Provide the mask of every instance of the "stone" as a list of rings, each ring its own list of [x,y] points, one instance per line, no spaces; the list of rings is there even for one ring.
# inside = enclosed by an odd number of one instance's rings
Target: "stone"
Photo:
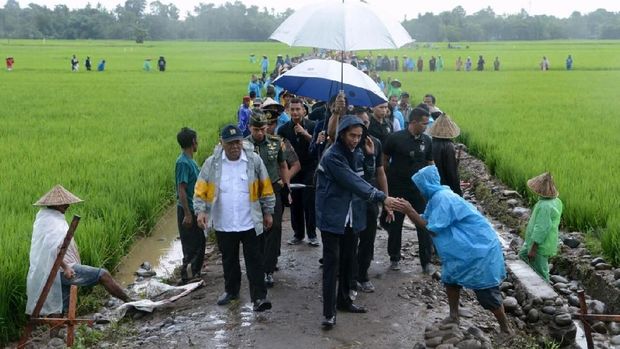
[[[513,199],[508,199],[507,201],[506,199],[506,204],[509,206],[513,207],[517,206],[519,202],[517,201],[519,200]]]
[[[529,217],[530,211],[528,208],[520,207],[516,207],[511,210],[511,211],[515,216],[525,218]]]
[[[473,312],[470,309],[466,308],[461,308],[463,307],[459,308],[459,316],[466,318],[473,318],[474,316]]]
[[[478,340],[474,339],[469,339],[461,342],[456,345],[457,348],[462,349],[480,349],[482,348],[482,344]]]
[[[555,315],[556,311],[556,308],[553,306],[545,306],[542,308],[542,312],[546,314],[553,315]]]
[[[156,275],[156,272],[152,270],[148,270],[141,268],[134,273],[138,276],[141,277],[151,277]]]
[[[503,291],[505,291],[509,289],[513,288],[513,284],[509,282],[502,282],[500,286],[500,290]]]
[[[553,287],[557,290],[565,289],[569,286],[566,283],[558,282],[553,285]]]
[[[476,338],[482,341],[486,339],[486,338],[483,331],[479,328],[474,326],[470,327],[469,327],[466,332]]]
[[[440,345],[435,348],[437,349],[452,349],[455,347],[451,344],[440,344]]]
[[[571,295],[574,292],[572,291],[568,288],[564,288],[557,291],[559,292],[559,293],[565,296]]]
[[[620,278],[619,280],[615,280],[613,284],[614,284],[615,287],[620,288]]]
[[[513,198],[518,197],[520,198],[521,196],[517,191],[511,190],[503,190],[502,193],[503,196],[506,197],[511,197]]]
[[[64,340],[56,337],[49,340],[51,341],[48,342],[48,346],[52,348],[63,348],[65,347],[65,343]]]
[[[577,328],[573,322],[568,326],[559,326],[552,322],[548,325],[549,332],[549,336],[554,340],[560,344],[560,347],[564,347],[575,343],[576,334],[577,332]]]
[[[551,274],[550,279],[553,283],[561,283],[568,284],[569,282],[569,280],[562,276],[558,275],[552,275]]]
[[[606,309],[606,307],[604,303],[600,301],[596,300],[587,300],[587,307],[589,311],[589,313],[598,314],[604,314]]]
[[[507,312],[511,312],[518,308],[518,303],[515,297],[506,297],[503,302],[503,305],[505,309]]]
[[[596,265],[601,263],[605,263],[605,260],[601,257],[597,257],[592,260],[590,264],[593,266],[597,266]]]
[[[563,239],[563,243],[570,248],[574,249],[578,247],[581,243],[580,241],[576,239],[571,237],[568,237]]]
[[[442,337],[434,337],[427,340],[426,341],[426,346],[429,347],[433,348],[441,344],[442,342]]]
[[[616,335],[614,336],[610,339],[610,343],[614,345],[620,345],[620,335]]]
[[[591,325],[592,330],[598,333],[605,334],[607,333],[607,328],[603,322],[602,321],[598,321]]]
[[[570,314],[566,313],[562,313],[560,314],[559,314],[554,317],[554,321],[557,325],[562,326],[567,326],[572,323],[572,319]]]
[[[600,264],[596,264],[595,267],[596,270],[609,270],[613,269],[613,266],[609,264],[605,263],[598,263]]]
[[[427,347],[423,344],[418,342],[418,343],[415,344],[413,348],[414,349],[424,349]]]
[[[614,270],[614,279],[616,280],[620,279],[620,268],[618,268]]]
[[[537,322],[539,319],[539,313],[537,309],[533,308],[531,309],[530,309],[527,315],[527,322],[532,323]]]
[[[144,261],[140,266],[142,269],[147,270],[152,270],[152,266],[150,262],[146,261]]]
[[[611,322],[608,327],[609,327],[609,331],[611,335],[620,335],[620,323],[616,322]]]

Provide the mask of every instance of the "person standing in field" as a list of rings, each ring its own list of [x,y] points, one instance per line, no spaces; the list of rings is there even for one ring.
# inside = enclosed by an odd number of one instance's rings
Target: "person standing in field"
[[[91,61],[89,56],[88,55],[85,61],[85,67],[87,71],[91,71],[92,66]]]
[[[182,246],[183,258],[181,269],[181,283],[185,285],[190,279],[200,277],[204,258],[206,242],[204,231],[198,225],[193,203],[195,185],[199,174],[199,168],[193,158],[198,148],[198,140],[197,133],[193,130],[184,126],[177,135],[177,139],[182,151],[176,160],[175,169],[175,186],[177,197],[177,218],[179,234]],[[190,278],[187,269],[190,265],[192,274]]]
[[[77,72],[79,69],[79,62],[75,55],[73,55],[70,62],[71,64],[71,68],[73,72]]]
[[[563,208],[563,203],[558,197],[559,194],[556,188],[552,176],[548,171],[527,181],[527,186],[540,197],[534,208],[526,229],[525,242],[519,253],[520,258],[530,265],[538,274],[548,282],[549,280],[549,273],[548,258],[557,254],[558,244],[559,225]]]
[[[14,62],[14,58],[12,56],[8,56],[10,57],[7,57],[5,62],[6,62],[7,71],[12,71],[13,69]]]
[[[60,185],[56,185],[33,205],[41,207],[34,222],[31,242],[29,270],[27,276],[27,297],[26,314],[32,314],[68,231],[69,227],[64,215],[69,206],[83,201]],[[83,286],[92,286],[96,284],[101,284],[109,294],[126,302],[131,301],[131,299],[119,284],[115,281],[107,270],[82,264],[77,245],[72,237],[61,264],[62,269],[56,276],[40,314],[44,316],[54,314],[66,313],[69,306],[70,285]]]
[[[442,57],[440,54],[437,59],[437,71],[443,71],[444,66],[444,62]]]
[[[431,72],[435,72],[436,70],[436,59],[433,55],[429,61],[429,69]]]
[[[469,72],[470,70],[471,72],[473,61],[472,63],[471,57],[468,56],[465,62],[465,71]]]
[[[248,85],[248,94],[253,91],[256,95],[256,97],[261,98],[261,92],[263,84],[261,80],[259,80],[255,74],[252,74],[251,79],[251,80]]]
[[[459,56],[456,61],[455,65],[456,67],[456,71],[461,71],[462,67],[463,67],[463,63],[461,57],[462,56]]]
[[[371,170],[375,166],[365,167],[364,164],[374,162],[374,146],[370,138],[364,137],[366,129],[362,121],[354,115],[347,115],[339,120],[334,144],[326,150],[318,166],[316,182],[316,218],[317,226],[321,231],[323,246],[323,284],[322,289],[324,318],[322,325],[324,329],[331,329],[336,323],[336,309],[352,313],[367,313],[366,309],[354,304],[350,296],[350,289],[353,269],[356,235],[366,227],[366,202],[383,203],[388,207],[396,200],[373,187],[362,178],[365,170]]]
[[[484,59],[482,55],[479,55],[479,58],[477,64],[477,70],[479,71],[483,71],[484,69],[485,60]]]
[[[259,109],[253,109],[250,124],[250,128],[251,134],[245,138],[254,146],[254,152],[260,156],[266,168],[273,190],[275,197],[275,204],[272,223],[272,226],[264,231],[260,238],[261,246],[261,251],[263,255],[264,279],[265,285],[270,288],[274,286],[274,281],[273,274],[276,268],[280,250],[282,230],[282,219],[283,207],[281,194],[284,190],[288,195],[290,181],[286,159],[286,148],[284,143],[280,137],[268,134],[267,129],[268,120],[265,114]]]
[[[144,71],[149,72],[150,72],[151,68],[151,60],[150,58],[146,58],[144,61],[143,66]]]
[[[406,200],[398,199],[393,208],[404,213],[418,226],[431,232],[435,247],[442,263],[441,279],[446,288],[449,308],[449,315],[442,323],[459,323],[459,301],[461,288],[465,287],[473,290],[481,306],[494,314],[504,334],[513,334],[504,310],[502,297],[499,287],[506,275],[502,249],[496,234],[488,220],[471,204],[441,184],[436,166],[432,165],[421,169],[411,178],[428,203],[422,215]]]
[[[97,71],[101,72],[105,70],[105,66],[106,62],[105,59],[102,59],[98,65],[97,70]]]
[[[459,196],[463,195],[460,185],[460,181],[458,169],[458,161],[455,149],[454,143],[452,139],[457,137],[460,133],[460,128],[451,120],[449,116],[442,113],[435,121],[430,129],[429,133],[432,138],[432,151],[434,164],[436,165],[441,179],[441,184],[449,186],[451,190]]]
[[[263,55],[261,63],[261,68],[262,80],[264,81],[268,73],[269,67],[269,61],[267,56],[265,55]]]
[[[164,72],[166,69],[166,65],[167,63],[164,57],[165,56],[160,56],[158,60],[158,68],[160,72]]]
[[[251,98],[250,96],[244,96],[241,104],[238,110],[237,115],[238,122],[237,123],[238,128],[242,131],[244,137],[247,137],[250,133],[250,129],[249,125],[252,112],[250,108]]]
[[[499,71],[500,69],[500,64],[499,57],[496,56],[496,57],[493,63],[494,69],[495,71]]]
[[[546,56],[543,56],[542,60],[540,64],[540,67],[542,71],[546,71],[550,69],[550,65],[549,61]]]
[[[419,57],[417,61],[417,66],[416,64],[418,72],[422,72],[423,71],[423,67],[424,63],[422,56],[419,56]]]
[[[411,176],[424,167],[433,163],[432,150],[432,139],[424,133],[429,122],[429,111],[420,107],[415,107],[409,116],[408,128],[389,135],[383,144],[383,160],[387,175],[390,196],[404,198],[409,202],[420,212],[424,211],[426,203],[418,188],[410,181]],[[401,258],[402,228],[404,219],[404,214],[397,212],[393,221],[387,226],[388,236],[388,252],[392,270],[400,270],[399,262]],[[431,264],[432,242],[428,231],[422,226],[416,225],[419,247],[419,257],[423,272],[429,274],[431,273]]]
[[[255,154],[250,144],[244,145],[242,132],[235,125],[227,125],[221,130],[220,145],[204,163],[199,174],[194,193],[194,207],[197,214],[198,225],[203,229],[213,228],[216,234],[219,249],[221,253],[225,284],[225,291],[217,300],[217,305],[225,305],[240,297],[241,272],[239,262],[239,244],[242,243],[251,299],[254,311],[262,311],[271,309],[272,305],[267,296],[259,237],[264,231],[272,227],[275,202],[275,198],[267,170],[259,155]]]
[[[573,66],[573,59],[571,55],[568,55],[567,59],[566,60],[566,70],[572,70]]]

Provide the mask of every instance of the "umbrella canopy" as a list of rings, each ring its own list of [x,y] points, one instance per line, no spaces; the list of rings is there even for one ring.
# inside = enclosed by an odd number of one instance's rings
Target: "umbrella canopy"
[[[285,20],[269,38],[294,46],[312,47],[345,51],[373,49],[395,49],[413,41],[407,31],[396,20],[386,20],[384,15],[378,14],[364,3],[357,1],[343,2],[328,1],[307,6],[297,11]]]
[[[376,83],[368,76],[350,64],[341,64],[341,62],[330,60],[313,59],[301,63],[274,80],[274,84],[300,96],[309,97],[323,101],[328,101],[332,96],[337,95],[340,89],[341,71],[342,68],[343,85],[343,89],[350,105],[372,107],[387,102],[387,99]]]

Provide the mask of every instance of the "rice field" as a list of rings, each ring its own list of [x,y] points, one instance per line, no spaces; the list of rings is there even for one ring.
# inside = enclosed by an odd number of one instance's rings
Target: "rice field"
[[[14,72],[0,71],[0,158],[0,344],[16,338],[24,319],[26,280],[32,223],[37,210],[31,204],[58,182],[86,201],[71,208],[67,215],[78,214],[83,218],[75,235],[84,263],[114,269],[136,235],[150,231],[162,209],[173,201],[174,162],[179,151],[175,136],[183,125],[198,130],[200,145],[197,161],[201,164],[216,142],[219,125],[233,121],[251,73],[259,71],[259,65],[247,62],[250,53],[269,55],[272,64],[277,53],[296,55],[309,50],[273,43],[152,42],[141,45],[126,41],[26,41],[0,39],[0,57],[15,56]],[[616,175],[620,170],[620,101],[617,90],[620,79],[620,42],[561,42],[470,43],[468,48],[447,50],[447,44],[436,44],[437,48],[408,48],[384,53],[424,57],[426,70],[430,55],[442,55],[445,62],[444,72],[422,73],[382,72],[382,77],[398,78],[416,102],[426,93],[434,93],[439,107],[452,116],[463,129],[463,138],[502,180],[525,194],[525,179],[549,169],[554,175],[565,206],[564,224],[584,230],[594,227],[606,230],[601,240],[607,253],[616,263],[620,263],[620,182]],[[457,72],[453,69],[456,56],[476,58],[482,53],[490,69],[495,55],[502,61],[501,71]],[[153,58],[153,69],[160,54],[168,61],[166,73],[142,71],[144,58]],[[85,72],[82,61],[89,55],[95,67],[101,58],[107,61],[105,72]],[[540,72],[537,65],[544,54],[550,59],[552,71]],[[575,71],[563,71],[563,61],[569,53],[575,58]],[[69,61],[73,53],[81,60],[81,71],[72,74]]]

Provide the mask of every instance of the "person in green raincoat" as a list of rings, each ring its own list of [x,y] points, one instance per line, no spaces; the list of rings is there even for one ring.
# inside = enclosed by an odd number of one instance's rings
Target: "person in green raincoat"
[[[528,180],[527,185],[532,191],[541,197],[534,207],[532,214],[527,226],[525,238],[525,242],[519,253],[520,258],[526,262],[542,277],[549,282],[549,268],[548,261],[549,257],[556,255],[558,248],[558,235],[560,220],[563,208],[562,202],[558,197],[559,194],[555,186],[552,176],[547,172]]]

